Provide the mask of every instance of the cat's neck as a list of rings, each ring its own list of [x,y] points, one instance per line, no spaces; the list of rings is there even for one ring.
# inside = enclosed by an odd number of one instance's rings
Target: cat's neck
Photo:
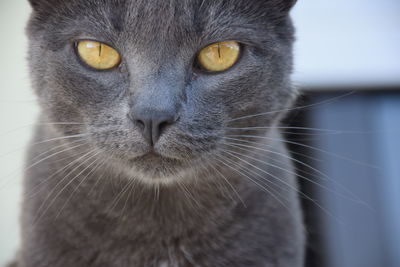
[[[128,229],[132,224],[141,225],[142,229],[147,228],[153,232],[159,232],[158,235],[179,235],[183,232],[189,232],[199,228],[202,225],[207,225],[214,222],[224,223],[226,218],[231,218],[236,209],[244,206],[241,199],[245,197],[246,193],[243,186],[231,181],[231,185],[225,184],[221,182],[197,181],[195,185],[190,182],[182,182],[178,184],[164,185],[157,186],[138,183],[133,183],[129,179],[120,178],[119,182],[112,181],[113,177],[108,176],[108,181],[102,185],[106,187],[104,190],[96,190],[90,199],[90,205],[96,209],[98,213],[103,215],[111,220],[119,221],[121,223],[126,223]],[[94,178],[84,187],[87,191],[92,190]],[[234,190],[229,186],[234,186]],[[216,180],[221,178],[214,177]]]

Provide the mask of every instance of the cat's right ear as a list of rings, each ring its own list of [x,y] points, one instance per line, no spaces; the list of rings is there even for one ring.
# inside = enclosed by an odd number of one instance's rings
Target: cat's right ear
[[[28,0],[30,4],[34,11],[44,11],[54,9],[55,5],[56,7],[58,3],[63,1],[57,0]]]
[[[28,1],[33,9],[34,10],[38,10],[41,4],[42,1],[43,3],[43,0],[28,0]]]

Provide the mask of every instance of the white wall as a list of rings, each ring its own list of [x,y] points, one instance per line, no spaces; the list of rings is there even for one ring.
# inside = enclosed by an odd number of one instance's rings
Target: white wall
[[[33,123],[37,110],[33,101],[34,97],[29,89],[29,79],[25,59],[26,41],[24,33],[25,22],[29,13],[29,7],[26,0],[0,0],[0,104],[0,266],[13,257],[17,249],[19,240],[18,233],[19,226],[18,221],[20,201],[20,186],[22,165],[25,148],[31,133],[30,127],[21,128],[13,130],[21,126]],[[10,151],[15,151],[12,153],[7,153]]]
[[[317,87],[336,87],[361,86],[371,87],[400,85],[400,0],[298,0],[298,5],[294,8],[293,13],[298,32],[298,41],[295,46],[296,60],[296,72],[294,79],[299,85]]]

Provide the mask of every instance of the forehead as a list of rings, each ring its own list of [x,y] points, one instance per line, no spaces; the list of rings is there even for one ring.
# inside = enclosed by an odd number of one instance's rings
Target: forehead
[[[254,0],[250,1],[240,0],[219,1],[205,0],[75,0],[71,1],[62,1],[59,8],[55,8],[51,15],[52,19],[50,22],[61,23],[61,26],[78,28],[85,31],[113,34],[117,33],[122,34],[126,33],[132,36],[136,36],[139,41],[153,38],[162,39],[178,39],[195,35],[218,35],[222,31],[228,31],[233,28],[250,30],[260,28],[261,24],[265,24],[268,7],[265,3],[270,1],[260,1]]]
[[[172,18],[179,21],[186,21],[190,19],[194,20],[198,19],[200,23],[202,19],[216,19],[219,17],[236,16],[253,18],[265,13],[266,3],[271,2],[265,0],[261,1],[255,0],[250,1],[244,0],[146,0],[73,0],[71,1],[64,1],[60,4],[67,10],[84,15],[95,15],[106,16],[112,19],[115,24],[121,25],[126,24],[128,25],[135,20],[135,25],[142,25],[147,22],[160,23],[165,23],[166,26],[170,24]]]

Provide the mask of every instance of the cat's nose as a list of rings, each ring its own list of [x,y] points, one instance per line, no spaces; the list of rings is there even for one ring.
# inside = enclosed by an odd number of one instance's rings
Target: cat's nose
[[[130,117],[133,122],[138,125],[141,130],[144,137],[152,146],[156,144],[162,134],[164,133],[165,129],[176,121],[175,113],[165,111],[147,110],[143,110],[145,111],[134,112],[130,114]]]

